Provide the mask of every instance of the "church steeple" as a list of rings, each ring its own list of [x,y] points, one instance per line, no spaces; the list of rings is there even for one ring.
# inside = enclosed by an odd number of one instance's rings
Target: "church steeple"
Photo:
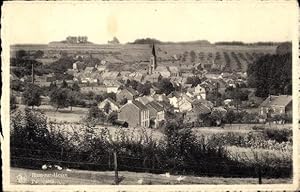
[[[156,57],[155,45],[153,43],[152,48],[152,52],[150,58],[149,69],[148,73],[150,74],[154,74],[153,73],[157,66]]]

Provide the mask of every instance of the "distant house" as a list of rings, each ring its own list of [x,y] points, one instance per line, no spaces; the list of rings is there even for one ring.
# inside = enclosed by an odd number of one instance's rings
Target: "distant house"
[[[186,112],[191,110],[192,109],[193,99],[192,99],[186,95],[184,95],[181,97],[182,98],[178,100],[178,108],[180,112]]]
[[[123,83],[118,82],[120,81],[114,80],[104,80],[103,83],[106,87],[107,89],[107,93],[117,93],[122,84]]]
[[[119,91],[116,93],[117,102],[119,102],[119,103],[124,99],[126,98],[128,100],[134,100],[137,96],[138,98],[138,92],[130,87],[126,87],[121,90],[117,90]]]
[[[119,78],[120,74],[120,72],[114,71],[108,71],[110,72],[106,72],[102,73],[102,79],[105,80],[117,80],[115,79]]]
[[[106,106],[109,106],[109,109],[108,114],[112,112],[113,111],[118,111],[119,109],[119,105],[114,100],[110,98],[106,98],[105,100],[100,103],[99,103],[98,107],[100,108],[98,109],[105,110]]]
[[[175,108],[175,112],[177,110],[179,106],[178,103],[182,96],[182,94],[178,92],[172,92],[167,96],[169,100],[169,103]]]
[[[155,71],[155,74],[159,74],[164,78],[168,78],[172,75],[171,74],[167,67],[163,66],[158,66]]]
[[[141,102],[133,100],[128,100],[128,102],[120,108],[118,115],[118,120],[127,122],[130,127],[134,127],[138,126],[145,127],[149,127],[150,123],[149,113],[149,109],[144,105]]]
[[[151,102],[155,100],[150,96],[141,96],[143,97],[139,97],[134,100],[136,100],[140,102],[145,105],[146,105]]]
[[[95,69],[97,68],[91,67],[86,67],[84,71],[84,73],[91,73],[97,70]]]
[[[198,99],[198,95],[199,96],[203,99],[206,99],[206,91],[204,87],[202,87],[199,83],[195,88],[194,96],[195,95],[196,95]]]
[[[176,77],[180,76],[179,70],[178,67],[174,66],[170,66],[169,69],[170,73],[172,77]]]
[[[145,82],[149,81],[149,82],[153,83],[154,82],[158,82],[161,78],[162,76],[158,73],[154,73],[156,74],[147,75],[145,76],[144,81]]]
[[[81,86],[80,88],[80,92],[85,93],[93,92],[93,93],[97,94],[101,94],[105,92],[107,92],[107,90],[105,86],[106,85],[99,85],[95,86]]]
[[[151,101],[153,102],[150,102],[146,105],[149,110],[149,116],[150,120],[154,123],[153,126],[155,128],[157,128],[159,124],[159,122],[163,121],[164,119],[165,121],[165,114],[164,107],[157,102],[155,101]]]
[[[273,95],[271,95],[261,103],[260,108],[260,114],[263,115],[267,115],[270,111],[271,113],[271,115],[282,114],[292,114],[292,96],[290,95],[281,95],[277,96]]]
[[[185,114],[184,119],[184,123],[187,123],[193,125],[191,126],[196,126],[195,123],[202,123],[206,120],[204,119],[200,119],[201,115],[205,115],[211,113],[211,105],[201,102],[194,102],[193,105],[192,109]]]

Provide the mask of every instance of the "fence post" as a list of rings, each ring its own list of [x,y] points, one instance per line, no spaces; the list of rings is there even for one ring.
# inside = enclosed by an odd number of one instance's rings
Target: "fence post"
[[[261,167],[259,164],[258,169],[258,174],[259,184],[262,184],[262,178]]]
[[[114,164],[115,178],[115,183],[117,186],[119,181],[118,177],[118,173],[117,158],[117,153],[115,149],[114,152]]]

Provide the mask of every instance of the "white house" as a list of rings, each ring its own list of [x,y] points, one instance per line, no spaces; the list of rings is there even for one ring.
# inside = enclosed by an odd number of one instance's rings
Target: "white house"
[[[109,105],[109,112],[107,113],[111,113],[113,111],[117,111],[119,110],[119,106],[114,100],[110,98],[106,98],[105,100],[100,103],[99,103],[98,107],[100,108],[98,109],[105,110],[106,106],[107,105]],[[105,112],[107,111],[103,111]]]
[[[197,97],[199,96],[203,99],[206,99],[206,92],[205,88],[198,84],[195,88],[195,92],[194,92],[198,99],[201,99]]]

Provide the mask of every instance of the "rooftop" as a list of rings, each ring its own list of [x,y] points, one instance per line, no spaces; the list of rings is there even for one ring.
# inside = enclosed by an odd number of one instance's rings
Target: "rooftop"
[[[292,96],[290,95],[281,95],[277,96],[273,95],[270,95],[270,96],[262,102],[260,106],[262,107],[277,106],[281,106],[285,107],[286,106],[291,102],[292,102]]]

